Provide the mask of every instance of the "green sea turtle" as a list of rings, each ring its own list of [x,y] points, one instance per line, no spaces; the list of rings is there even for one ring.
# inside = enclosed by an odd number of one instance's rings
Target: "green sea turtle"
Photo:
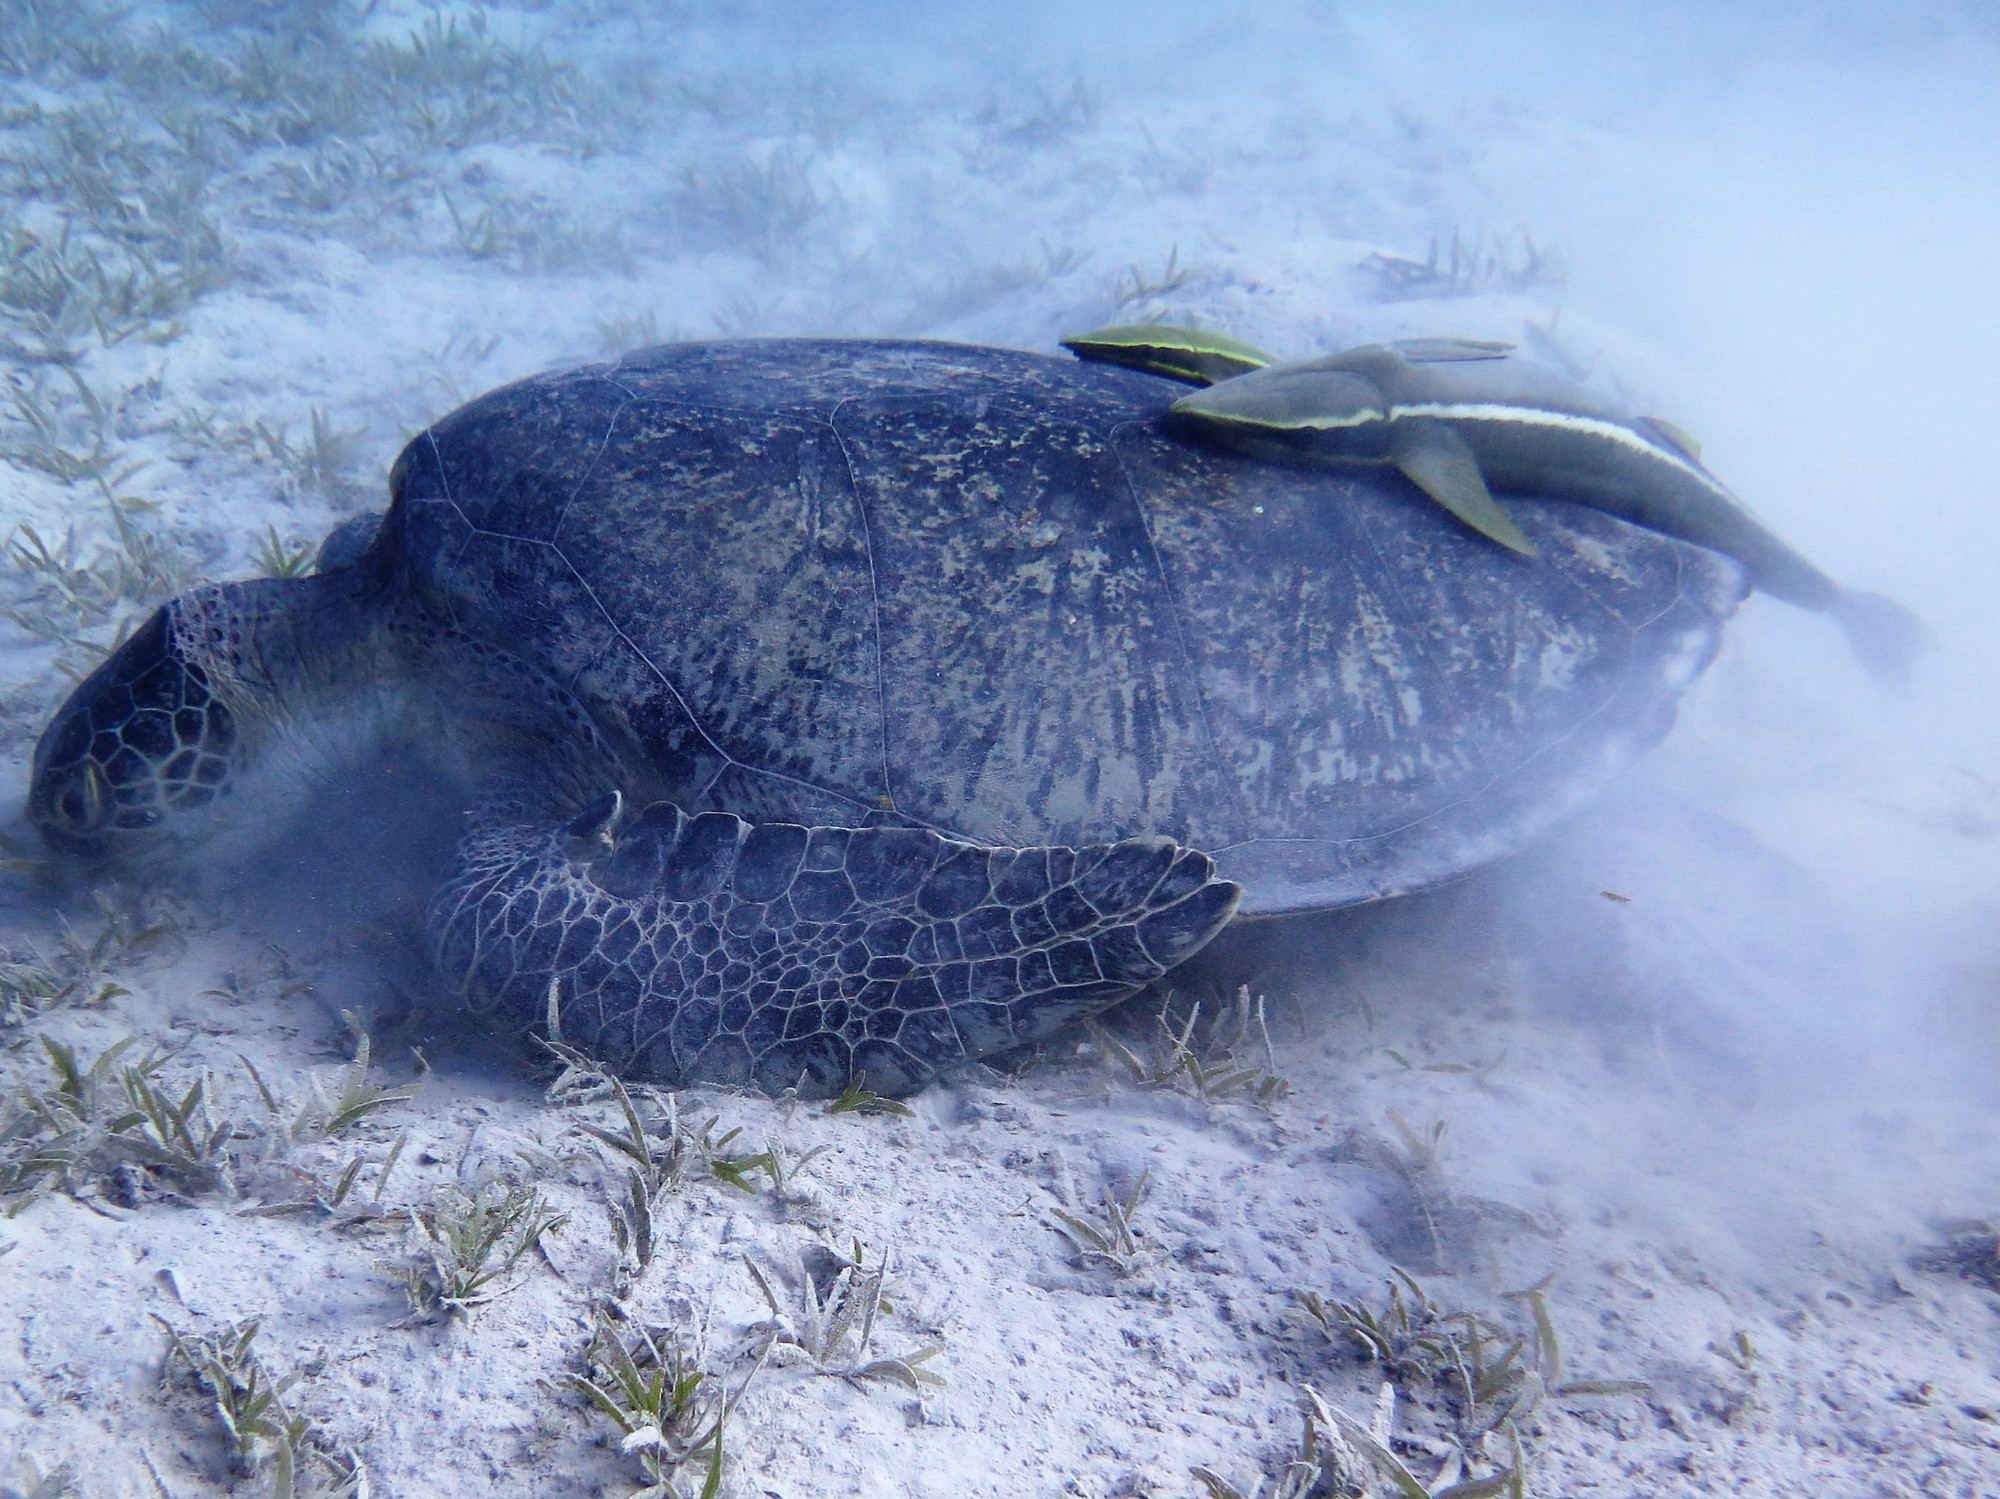
[[[37,746],[28,808],[52,848],[79,859],[129,863],[189,849],[228,826],[323,837],[276,814],[311,779],[387,740],[455,775],[468,817],[428,921],[444,983],[511,1030],[557,1034],[641,1078],[908,1092],[951,1065],[1047,1035],[1134,992],[1196,951],[1233,917],[1341,906],[1427,886],[1506,855],[1571,811],[1663,733],[1744,592],[1742,567],[1718,554],[1573,503],[1517,501],[1534,558],[1489,546],[1386,474],[1271,463],[1194,440],[1168,410],[1180,387],[1142,372],[1009,351],[931,343],[797,340],[675,345],[517,383],[470,403],[412,441],[393,467],[390,509],[364,546],[344,528],[315,577],[205,586],[168,603],[73,693]]]

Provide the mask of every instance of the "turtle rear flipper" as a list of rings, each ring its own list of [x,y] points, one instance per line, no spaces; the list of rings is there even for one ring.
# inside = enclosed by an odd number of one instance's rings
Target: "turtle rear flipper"
[[[856,1079],[885,1094],[913,1092],[943,1068],[1049,1035],[1128,996],[1197,951],[1231,918],[1241,894],[1204,855],[1155,836],[1076,848],[1003,849],[973,846],[921,830],[752,825],[727,813],[689,814],[657,802],[605,840],[581,841],[574,825],[493,827],[471,835],[432,913],[440,967],[475,1008],[502,1011],[522,1030],[549,1031],[638,1076],[669,1084],[697,1078],[832,1095]]]

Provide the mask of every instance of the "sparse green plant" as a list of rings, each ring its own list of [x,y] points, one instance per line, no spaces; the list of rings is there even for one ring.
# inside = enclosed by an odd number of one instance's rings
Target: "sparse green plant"
[[[366,1151],[357,1151],[331,1178],[323,1178],[308,1170],[282,1163],[280,1168],[298,1178],[306,1189],[301,1195],[281,1201],[257,1204],[241,1211],[247,1216],[273,1217],[315,1212],[325,1214],[336,1228],[385,1224],[393,1217],[381,1199],[408,1142],[409,1130],[400,1133],[380,1161],[371,1161]],[[362,1171],[371,1164],[375,1166],[373,1185],[365,1198],[358,1194]]]
[[[40,880],[55,868],[40,846],[0,834],[0,870],[31,880]]]
[[[287,542],[280,538],[275,525],[267,525],[265,536],[260,541],[252,562],[261,577],[287,579],[302,577],[311,572],[318,549],[316,542]]]
[[[1142,1172],[1129,1193],[1121,1199],[1108,1185],[1104,1188],[1101,1202],[1086,1217],[1060,1208],[1052,1210],[1055,1221],[1050,1226],[1068,1240],[1084,1268],[1104,1267],[1121,1276],[1130,1275],[1159,1257],[1161,1250],[1141,1240],[1135,1223],[1150,1183],[1150,1171]]]
[[[1383,1045],[1380,1050],[1404,1071],[1469,1076],[1481,1082],[1489,1080],[1507,1058],[1507,1051],[1503,1048],[1491,1061],[1475,1063],[1455,1062],[1417,1063],[1405,1051]]]
[[[170,1090],[159,1075],[176,1053],[151,1050],[134,1063],[122,1061],[137,1041],[125,1037],[86,1062],[67,1044],[45,1035],[39,1037],[50,1066],[50,1084],[40,1087],[18,1081],[0,1116],[0,1198],[13,1198],[10,1215],[49,1191],[82,1192],[106,1187],[132,1207],[137,1192],[165,1185],[183,1193],[237,1192],[230,1145],[245,1135],[232,1118],[217,1113],[212,1079],[206,1073]]]
[[[1533,1361],[1549,1395],[1559,1399],[1592,1396],[1615,1396],[1644,1394],[1652,1388],[1648,1382],[1628,1379],[1566,1379],[1562,1349],[1548,1303],[1547,1290],[1556,1277],[1552,1274],[1537,1284],[1519,1291],[1501,1293],[1505,1300],[1523,1302],[1530,1310],[1533,1341]]]
[[[258,1458],[264,1445],[291,1445],[304,1429],[283,1406],[283,1395],[297,1383],[297,1376],[272,1377],[252,1348],[261,1326],[256,1318],[227,1327],[217,1334],[186,1333],[154,1315],[170,1341],[170,1353],[202,1382],[239,1461],[247,1464]]]
[[[66,987],[60,975],[43,963],[10,959],[0,962],[0,1025],[15,1026],[40,1016],[60,1002]]]
[[[1448,1258],[1445,1224],[1451,1220],[1453,1191],[1442,1166],[1450,1127],[1448,1118],[1435,1118],[1421,1128],[1412,1125],[1396,1108],[1386,1112],[1396,1138],[1384,1146],[1384,1158],[1408,1186],[1434,1258],[1434,1268],[1442,1268]]]
[[[1205,1466],[1195,1465],[1189,1472],[1202,1486],[1207,1499],[1314,1499],[1317,1495],[1350,1493],[1346,1487],[1329,1488],[1325,1487],[1326,1465],[1321,1459],[1319,1444],[1308,1420],[1308,1430],[1297,1455],[1286,1460],[1266,1489],[1267,1477],[1260,1474],[1246,1491]]]
[[[899,1100],[886,1097],[867,1088],[865,1077],[858,1077],[849,1083],[837,1097],[829,1102],[826,1112],[830,1115],[848,1113],[860,1115],[880,1115],[914,1117],[914,1110]]]
[[[830,1147],[821,1145],[794,1157],[780,1142],[768,1141],[760,1152],[729,1152],[742,1130],[736,1127],[717,1135],[718,1115],[697,1124],[682,1120],[677,1094],[646,1092],[644,1102],[657,1111],[657,1122],[650,1127],[630,1089],[592,1059],[559,1041],[544,1042],[563,1065],[548,1091],[551,1101],[592,1101],[608,1097],[618,1105],[618,1128],[608,1129],[583,1121],[577,1128],[617,1153],[626,1164],[624,1181],[605,1207],[619,1258],[618,1283],[622,1294],[642,1274],[654,1255],[654,1215],[661,1196],[703,1176],[750,1195],[759,1191],[759,1176],[769,1180],[775,1200],[785,1206],[799,1199],[797,1180]]]
[[[1016,103],[994,100],[979,111],[974,120],[995,143],[1014,150],[1040,150],[1093,127],[1103,107],[1100,89],[1077,77],[1062,91],[1053,91],[1045,84],[1035,85],[1032,98]]]
[[[523,274],[547,274],[580,265],[628,265],[631,258],[622,234],[615,224],[596,224],[580,220],[540,195],[487,194],[479,203],[462,205],[450,192],[441,194],[459,251],[472,260],[496,262]]]
[[[1561,284],[1566,274],[1561,257],[1542,248],[1523,230],[1516,239],[1503,235],[1466,237],[1459,229],[1452,229],[1448,240],[1434,234],[1425,259],[1376,252],[1362,260],[1359,269],[1374,285],[1377,298],[1384,301],[1472,296],[1493,292],[1518,292],[1541,286]]]
[[[602,1061],[556,1038],[542,1037],[538,1043],[556,1059],[556,1074],[543,1090],[546,1101],[555,1106],[569,1108],[611,1099],[623,1089],[622,1081]],[[546,1003],[557,1012],[559,1022],[561,992],[559,980],[552,978]],[[645,1140],[642,1128],[637,1138]]]
[[[589,1373],[562,1375],[556,1385],[584,1397],[625,1435],[620,1449],[636,1458],[649,1483],[631,1499],[687,1499],[678,1474],[691,1463],[705,1469],[700,1499],[716,1499],[725,1470],[724,1426],[763,1362],[755,1363],[732,1394],[719,1377],[706,1369],[706,1337],[686,1347],[670,1329],[633,1325],[629,1332],[600,1312],[587,1353]]]
[[[309,1080],[307,1097],[294,1103],[274,1090],[247,1056],[238,1056],[269,1117],[281,1124],[286,1140],[329,1139],[340,1136],[386,1109],[408,1102],[420,1091],[417,1083],[382,1087],[369,1081],[372,1059],[372,1040],[365,1026],[352,1011],[342,1011],[343,1018],[355,1040],[354,1058],[341,1070],[338,1091],[330,1094],[315,1077]]]
[[[1391,1160],[1401,1174],[1410,1179],[1436,1177],[1442,1170],[1445,1142],[1449,1134],[1450,1122],[1447,1118],[1436,1118],[1420,1129],[1411,1125],[1398,1109],[1390,1108],[1386,1115],[1398,1138],[1391,1151]]]
[[[1135,262],[1131,264],[1113,289],[1113,306],[1121,308],[1146,306],[1157,303],[1188,286],[1204,273],[1198,267],[1180,265],[1176,244],[1171,249],[1165,264],[1157,278],[1150,276]]]
[[[1347,1345],[1381,1368],[1388,1381],[1406,1389],[1423,1386],[1439,1390],[1452,1412],[1461,1441],[1476,1439],[1525,1418],[1548,1395],[1564,1398],[1642,1394],[1650,1387],[1640,1380],[1565,1380],[1561,1348],[1546,1299],[1547,1282],[1506,1296],[1529,1307],[1533,1328],[1524,1337],[1475,1312],[1439,1308],[1415,1277],[1396,1267],[1386,1285],[1386,1300],[1377,1307],[1362,1301],[1323,1300],[1312,1292],[1298,1295],[1300,1319],[1335,1343]]]
[[[1322,1469],[1320,1463],[1295,1460],[1287,1462],[1271,1488],[1267,1491],[1265,1478],[1260,1475],[1247,1490],[1241,1489],[1205,1466],[1197,1465],[1190,1469],[1191,1476],[1201,1483],[1208,1499],[1309,1499],[1322,1492]]]
[[[587,156],[619,119],[604,93],[574,66],[488,32],[483,16],[432,18],[401,36],[374,35],[363,25],[368,7],[283,7],[254,27],[224,6],[168,36],[143,34],[120,8],[81,0],[65,6],[14,5],[0,24],[0,72],[10,83],[0,164],[0,361],[11,367],[0,393],[0,460],[118,493],[131,475],[127,443],[158,430],[163,376],[112,396],[91,373],[101,349],[180,337],[196,304],[232,278],[236,229],[306,228],[316,239],[342,232],[370,246],[431,237],[444,180],[472,192],[477,175],[456,153],[479,142],[533,141]],[[20,533],[30,598],[6,603],[31,632],[66,645],[65,667],[82,666],[126,596],[147,606],[180,586],[149,575],[186,561],[151,528],[104,543],[81,527],[70,539]],[[592,231],[496,184],[481,188],[489,230],[524,270],[578,257],[599,264],[618,250],[611,231]],[[313,438],[267,451],[294,487],[338,498],[349,490],[355,435],[336,431],[320,413]]]
[[[181,442],[198,449],[229,453],[273,475],[282,495],[311,495],[343,507],[360,492],[355,472],[367,455],[366,429],[339,427],[322,407],[309,408],[306,436],[295,439],[289,424],[272,425],[255,417],[245,423],[198,406],[186,406],[163,428]],[[271,526],[253,554],[253,561],[263,576],[298,576],[310,570],[316,546],[283,538]]]
[[[403,1278],[413,1311],[421,1318],[465,1316],[505,1292],[507,1277],[547,1234],[560,1232],[568,1217],[549,1210],[539,1192],[529,1187],[514,1187],[498,1194],[446,1187],[428,1207],[409,1211],[415,1255]]]
[[[9,1209],[10,1215],[42,1193],[81,1186],[80,1178],[108,1131],[103,1096],[105,1082],[117,1062],[137,1041],[129,1037],[112,1044],[86,1064],[66,1044],[44,1035],[40,1040],[50,1062],[52,1086],[40,1089],[18,1081],[8,1100],[8,1112],[0,1123],[0,1195],[19,1199]]]
[[[418,1091],[417,1085],[380,1086],[370,1083],[368,1078],[372,1057],[371,1036],[352,1012],[342,1012],[356,1040],[356,1050],[352,1062],[342,1071],[339,1092],[329,1098],[320,1091],[316,1078],[312,1085],[312,1127],[321,1135],[330,1138],[341,1134],[382,1110],[410,1100]]]
[[[771,1311],[765,1350],[775,1363],[805,1362],[817,1373],[863,1384],[871,1381],[897,1383],[916,1393],[945,1382],[923,1366],[946,1350],[941,1342],[891,1356],[870,1357],[877,1320],[889,1308],[885,1296],[887,1264],[863,1265],[864,1249],[856,1242],[849,1257],[825,1251],[817,1264],[802,1256],[799,1266],[799,1291],[789,1307],[757,1264],[746,1256],[744,1263]]]
[[[260,994],[282,1002],[314,991],[315,979],[295,972],[290,955],[271,945],[255,970],[232,969],[221,974],[216,984],[198,991],[200,997],[240,1004]]]
[[[1202,1003],[1195,1000],[1177,1029],[1172,1018],[1172,996],[1156,1018],[1165,1048],[1148,1053],[1125,1044],[1098,1021],[1086,1022],[1091,1034],[1107,1055],[1124,1069],[1139,1087],[1182,1091],[1208,1104],[1237,1099],[1271,1109],[1290,1093],[1290,1082],[1277,1072],[1261,995],[1253,998],[1247,985],[1239,986],[1233,1003],[1205,1030],[1201,1027]],[[1242,1064],[1238,1052],[1254,1038],[1261,1043],[1265,1060],[1263,1066]]]
[[[607,1203],[606,1210],[618,1258],[615,1295],[623,1296],[652,1262],[656,1245],[654,1210],[657,1192],[649,1189],[645,1175],[636,1168],[627,1170],[623,1192],[614,1195]]]
[[[1326,1301],[1308,1293],[1299,1297],[1301,1311],[1328,1339],[1348,1341],[1398,1385],[1428,1384],[1448,1392],[1461,1432],[1477,1435],[1532,1409],[1541,1399],[1545,1382],[1523,1360],[1526,1342],[1487,1319],[1469,1311],[1439,1309],[1412,1275],[1398,1269],[1388,1284],[1388,1300],[1379,1310],[1361,1302]]]
[[[16,1025],[63,1007],[102,1009],[132,991],[107,976],[108,969],[142,957],[179,933],[170,922],[136,930],[119,915],[107,910],[107,921],[96,936],[86,943],[67,923],[52,960],[30,954],[17,957],[0,948],[0,1025]],[[29,868],[39,870],[39,861],[30,861]]]
[[[88,339],[105,348],[133,339],[154,344],[168,343],[182,331],[181,317],[198,299],[223,281],[221,240],[214,224],[195,210],[182,212],[182,232],[172,244],[148,243],[130,236],[131,225],[92,223],[88,206],[74,203],[89,179],[76,177],[65,187],[58,167],[27,185],[36,196],[66,198],[85,211],[65,216],[53,236],[16,222],[0,231],[0,329],[11,323],[15,335],[0,342],[0,350],[25,364],[73,368],[86,357]],[[122,174],[128,184],[141,174],[128,167]]]
[[[672,337],[662,337],[654,313],[646,311],[641,313],[596,320],[596,326],[601,352],[608,357],[616,358],[632,350],[672,341]]]
[[[238,1136],[236,1121],[216,1113],[212,1081],[206,1074],[192,1080],[178,1095],[162,1086],[148,1069],[133,1067],[122,1071],[121,1080],[131,1111],[108,1126],[121,1153],[195,1192],[224,1191],[236,1195],[228,1146]]]
[[[698,245],[741,251],[765,262],[777,261],[796,247],[805,231],[838,203],[838,195],[823,186],[813,158],[789,147],[761,156],[746,155],[719,167],[686,166],[666,205],[675,223]]]
[[[736,1127],[717,1135],[719,1115],[695,1124],[681,1118],[678,1095],[645,1090],[637,1100],[623,1082],[591,1058],[559,1041],[543,1042],[561,1062],[561,1070],[546,1092],[552,1103],[572,1104],[610,1099],[618,1105],[619,1128],[607,1129],[583,1121],[577,1128],[618,1153],[638,1172],[649,1203],[663,1192],[677,1189],[688,1181],[711,1176],[747,1191],[756,1189],[742,1177],[763,1168],[763,1156],[731,1155],[726,1152],[742,1131]],[[641,1111],[641,1100],[658,1112],[657,1123],[649,1127]]]
[[[299,1375],[273,1376],[253,1347],[262,1325],[256,1318],[208,1334],[179,1329],[155,1314],[154,1318],[169,1337],[168,1364],[182,1364],[201,1386],[232,1445],[235,1465],[246,1476],[269,1466],[273,1499],[365,1499],[369,1488],[365,1470],[358,1457],[334,1450],[308,1416],[291,1408],[285,1397],[298,1385]]]
[[[780,329],[785,325],[789,315],[783,298],[759,293],[751,286],[739,286],[724,296],[722,308],[713,315],[714,329],[724,336],[734,338],[761,337]]]
[[[1742,1374],[1754,1381],[1758,1376],[1760,1367],[1758,1353],[1747,1331],[1737,1330],[1724,1339],[1712,1341],[1707,1345],[1707,1351],[1729,1364]]]
[[[308,412],[308,432],[304,440],[294,443],[286,426],[274,428],[255,420],[247,428],[264,457],[282,471],[288,489],[340,500],[354,490],[352,471],[361,459],[364,430],[337,428],[327,412],[315,406]],[[266,575],[293,576],[304,569],[302,562],[294,573],[278,574],[266,569]],[[269,542],[285,555],[273,532]]]
[[[1330,1493],[1365,1495],[1377,1492],[1382,1484],[1398,1499],[1494,1499],[1504,1494],[1513,1499],[1526,1499],[1526,1457],[1516,1428],[1510,1420],[1506,1428],[1510,1459],[1505,1469],[1484,1475],[1471,1474],[1472,1461],[1463,1447],[1452,1447],[1433,1479],[1425,1484],[1393,1449],[1396,1403],[1395,1386],[1386,1383],[1380,1386],[1374,1411],[1366,1426],[1332,1407],[1310,1385],[1306,1389],[1308,1407],[1306,1444],[1320,1463],[1320,1477]],[[1484,1439],[1479,1445],[1482,1457],[1491,1444]]]
[[[1090,258],[1090,254],[1066,243],[1053,246],[1044,238],[1040,243],[1041,257],[1038,269],[1038,280],[1043,283],[1061,278],[1078,269]]]
[[[101,889],[92,893],[103,924],[87,942],[66,918],[57,953],[57,966],[88,990],[100,984],[109,973],[176,949],[184,936],[182,924],[171,915],[147,917],[121,907]]]
[[[982,311],[1024,288],[1042,287],[1075,271],[1091,257],[1067,244],[1053,246],[1043,239],[1037,257],[985,262],[962,266],[929,283],[910,281],[911,301],[897,324],[908,332],[919,333]],[[755,317],[746,320],[746,326],[757,326],[763,319]]]
[[[735,1156],[711,1155],[709,1162],[710,1173],[717,1179],[747,1194],[754,1194],[758,1189],[755,1177],[761,1173],[770,1181],[772,1199],[782,1207],[802,1204],[808,1199],[798,1185],[814,1162],[831,1151],[832,1146],[821,1144],[794,1155],[784,1143],[766,1138],[764,1150],[753,1154]]]
[[[1308,1387],[1301,1411],[1302,1432],[1296,1453],[1284,1460],[1275,1476],[1259,1475],[1245,1491],[1205,1466],[1195,1466],[1190,1472],[1203,1486],[1208,1499],[1332,1499],[1336,1496],[1365,1495],[1370,1487],[1371,1467],[1344,1437],[1340,1427],[1316,1392]],[[1379,1401],[1375,1420],[1379,1427],[1385,1417]],[[1388,1441],[1387,1427],[1383,1427],[1383,1441]],[[1389,1408],[1388,1419],[1393,1420],[1393,1406]],[[1266,1491],[1267,1476],[1272,1488]]]
[[[500,335],[479,336],[462,330],[453,334],[437,349],[423,352],[422,361],[428,367],[430,383],[440,391],[444,405],[457,405],[474,392],[467,379],[490,358],[501,342]]]
[[[1529,1307],[1532,1323],[1534,1362],[1548,1388],[1557,1389],[1563,1388],[1563,1358],[1560,1343],[1548,1306],[1546,1292],[1554,1278],[1553,1274],[1536,1285],[1517,1292],[1503,1293],[1505,1299],[1523,1302]]]
[[[1348,1343],[1368,1361],[1378,1363],[1389,1378],[1402,1382],[1432,1379],[1452,1362],[1449,1326],[1451,1314],[1439,1313],[1416,1278],[1398,1267],[1386,1284],[1387,1298],[1379,1309],[1361,1301],[1324,1300],[1312,1292],[1298,1294],[1302,1315],[1331,1341]]]
[[[26,589],[0,612],[34,639],[62,643],[85,671],[115,647],[141,612],[182,589],[192,576],[188,557],[156,529],[151,502],[117,493],[111,484],[130,476],[122,473],[101,484],[111,529],[86,541],[74,524],[56,542],[26,523],[17,524],[7,544],[7,554]]]

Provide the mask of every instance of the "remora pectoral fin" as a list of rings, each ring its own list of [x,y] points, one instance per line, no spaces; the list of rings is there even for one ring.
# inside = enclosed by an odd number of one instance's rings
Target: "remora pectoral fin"
[[[1537,554],[1536,548],[1491,495],[1473,453],[1463,438],[1447,423],[1433,419],[1408,417],[1396,420],[1392,434],[1391,458],[1406,477],[1467,525],[1500,544],[1529,557]]]

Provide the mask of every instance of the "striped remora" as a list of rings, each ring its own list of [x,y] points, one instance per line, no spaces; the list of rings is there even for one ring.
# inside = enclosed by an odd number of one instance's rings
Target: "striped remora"
[[[1083,360],[1126,366],[1199,386],[1205,386],[1274,364],[1274,356],[1228,335],[1190,325],[1138,324],[1110,326],[1061,340],[1061,345]]]
[[[1900,681],[1928,635],[1920,620],[1893,600],[1843,587],[1755,518],[1705,465],[1690,438],[1667,422],[1618,413],[1575,384],[1511,356],[1511,345],[1470,340],[1428,339],[1363,346],[1310,360],[1272,365],[1182,397],[1171,409],[1224,441],[1260,455],[1396,467],[1429,496],[1478,532],[1526,557],[1536,555],[1533,543],[1493,496],[1492,490],[1578,502],[1730,556],[1744,565],[1755,587],[1790,604],[1829,614],[1840,624],[1860,661],[1878,676]]]

